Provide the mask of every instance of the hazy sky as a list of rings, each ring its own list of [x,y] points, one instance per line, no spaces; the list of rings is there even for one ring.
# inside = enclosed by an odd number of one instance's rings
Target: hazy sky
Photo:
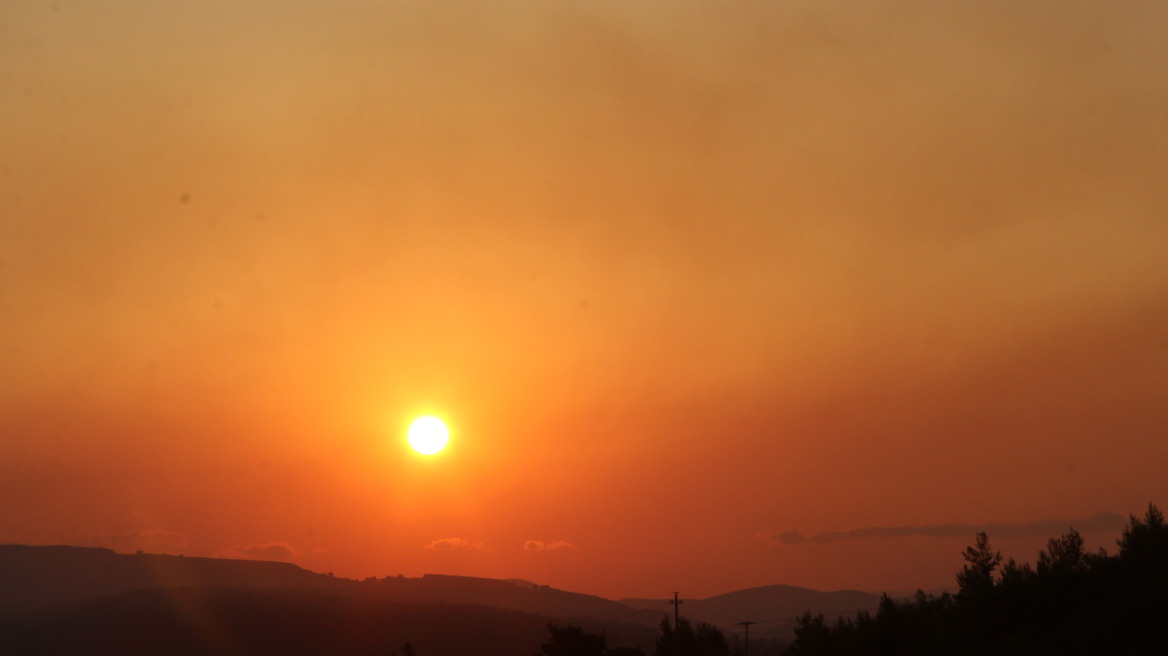
[[[1168,499],[1168,4],[1157,1],[922,2],[530,0],[507,2],[9,0],[0,5],[0,542],[84,544],[174,553],[282,558],[351,578],[432,572],[524,579],[604,596],[702,596],[768,583],[880,591],[948,586],[980,526],[1007,555],[1031,562],[1046,539],[1074,521],[1092,548],[1115,544],[1121,517]],[[447,419],[452,445],[432,459],[408,451],[403,427],[424,412]]]

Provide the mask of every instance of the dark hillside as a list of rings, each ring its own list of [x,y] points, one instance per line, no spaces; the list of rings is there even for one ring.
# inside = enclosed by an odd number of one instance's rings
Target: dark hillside
[[[202,558],[139,553],[135,555],[118,554],[108,549],[62,546],[0,545],[0,610],[25,609],[96,598],[137,590],[160,587],[212,587],[278,590],[340,590],[349,582],[310,572],[289,563]]]
[[[495,608],[437,603],[410,603],[301,592],[270,592],[200,588],[170,588],[137,591],[103,599],[0,615],[0,653],[102,654],[257,655],[392,654],[408,641],[420,656],[523,656],[536,653],[547,637],[549,617]],[[651,647],[655,633],[648,627],[581,620],[589,630],[608,634],[610,644]]]
[[[182,587],[277,591],[307,591],[389,601],[440,602],[459,604],[480,604],[557,617],[586,617],[636,622],[635,612],[621,604],[598,597],[526,583],[458,576],[426,575],[420,578],[390,577],[360,582],[314,573],[289,563],[176,556],[140,553],[134,555],[118,554],[108,549],[58,546],[0,545],[0,611],[28,609],[99,598],[149,588]]]

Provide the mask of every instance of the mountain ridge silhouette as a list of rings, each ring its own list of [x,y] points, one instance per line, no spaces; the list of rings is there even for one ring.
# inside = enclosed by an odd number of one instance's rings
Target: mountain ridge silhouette
[[[167,590],[186,590],[184,599],[196,599],[198,589],[212,596],[217,604],[225,604],[236,595],[250,595],[269,605],[291,604],[296,613],[305,605],[324,603],[340,607],[365,604],[358,614],[371,612],[385,604],[402,604],[483,607],[550,618],[571,618],[583,623],[631,624],[654,629],[673,611],[667,599],[623,599],[618,601],[558,589],[520,579],[509,580],[429,573],[419,577],[392,576],[355,580],[314,572],[286,562],[143,553],[123,554],[99,547],[0,545],[0,615],[13,622],[25,617],[71,616],[67,607],[85,607],[98,614],[103,603],[111,603],[132,613],[150,606],[132,603],[135,598],[167,599]],[[825,592],[779,584],[728,592],[703,599],[686,599],[680,613],[691,621],[706,622],[731,631],[738,631],[737,623],[748,620],[761,623],[751,629],[751,636],[789,638],[796,617],[805,611],[822,612],[828,615],[875,609],[879,603],[878,595],[852,590]]]

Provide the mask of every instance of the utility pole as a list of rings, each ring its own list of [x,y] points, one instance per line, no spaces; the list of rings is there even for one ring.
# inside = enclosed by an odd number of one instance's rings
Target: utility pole
[[[757,624],[757,621],[743,621],[736,624],[744,626],[745,633],[744,646],[744,656],[749,656],[749,626],[753,624]]]
[[[670,603],[674,606],[675,612],[674,634],[675,656],[680,656],[680,643],[679,620],[679,607],[684,601],[678,598],[679,593],[675,591],[673,594],[674,598]]]

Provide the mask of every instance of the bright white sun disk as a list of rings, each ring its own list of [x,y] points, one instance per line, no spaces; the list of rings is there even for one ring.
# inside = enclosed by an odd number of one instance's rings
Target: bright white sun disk
[[[409,444],[418,452],[425,455],[430,455],[438,453],[447,445],[449,438],[449,432],[445,424],[438,417],[427,416],[416,419],[410,426],[407,433]]]

